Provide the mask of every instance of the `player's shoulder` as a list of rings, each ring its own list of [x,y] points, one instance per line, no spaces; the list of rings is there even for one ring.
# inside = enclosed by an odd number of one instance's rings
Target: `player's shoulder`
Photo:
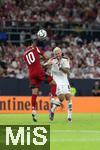
[[[69,60],[69,57],[67,56],[62,56],[62,59],[65,60]]]
[[[26,48],[24,54],[25,55],[29,52],[34,50],[36,48],[32,45],[31,45],[27,47]]]

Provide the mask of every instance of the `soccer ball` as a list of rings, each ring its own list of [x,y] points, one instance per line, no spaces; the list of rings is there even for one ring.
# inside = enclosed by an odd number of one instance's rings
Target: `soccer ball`
[[[47,31],[43,29],[42,29],[37,32],[37,36],[40,38],[46,38],[47,36]]]

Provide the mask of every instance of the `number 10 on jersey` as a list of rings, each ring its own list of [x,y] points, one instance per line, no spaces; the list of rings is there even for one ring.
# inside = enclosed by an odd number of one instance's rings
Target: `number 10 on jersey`
[[[26,56],[27,61],[29,65],[30,65],[35,62],[35,58],[33,52],[29,52]]]

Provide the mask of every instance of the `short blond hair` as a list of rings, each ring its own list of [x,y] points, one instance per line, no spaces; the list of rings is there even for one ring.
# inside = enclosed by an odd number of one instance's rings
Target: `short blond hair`
[[[54,54],[58,52],[61,52],[61,48],[59,47],[55,47],[53,50],[53,52]]]

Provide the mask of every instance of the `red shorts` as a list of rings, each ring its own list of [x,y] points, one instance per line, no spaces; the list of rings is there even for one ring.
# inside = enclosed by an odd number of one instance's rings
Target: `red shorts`
[[[30,80],[31,89],[32,88],[40,88],[41,82],[44,82],[49,84],[53,79],[50,75],[48,75],[42,70],[41,69],[38,73],[34,74],[29,78]]]
[[[37,74],[33,74],[29,79],[30,79],[31,88],[39,88],[41,83],[41,82],[45,81],[45,72],[41,70],[41,72],[40,70]]]

